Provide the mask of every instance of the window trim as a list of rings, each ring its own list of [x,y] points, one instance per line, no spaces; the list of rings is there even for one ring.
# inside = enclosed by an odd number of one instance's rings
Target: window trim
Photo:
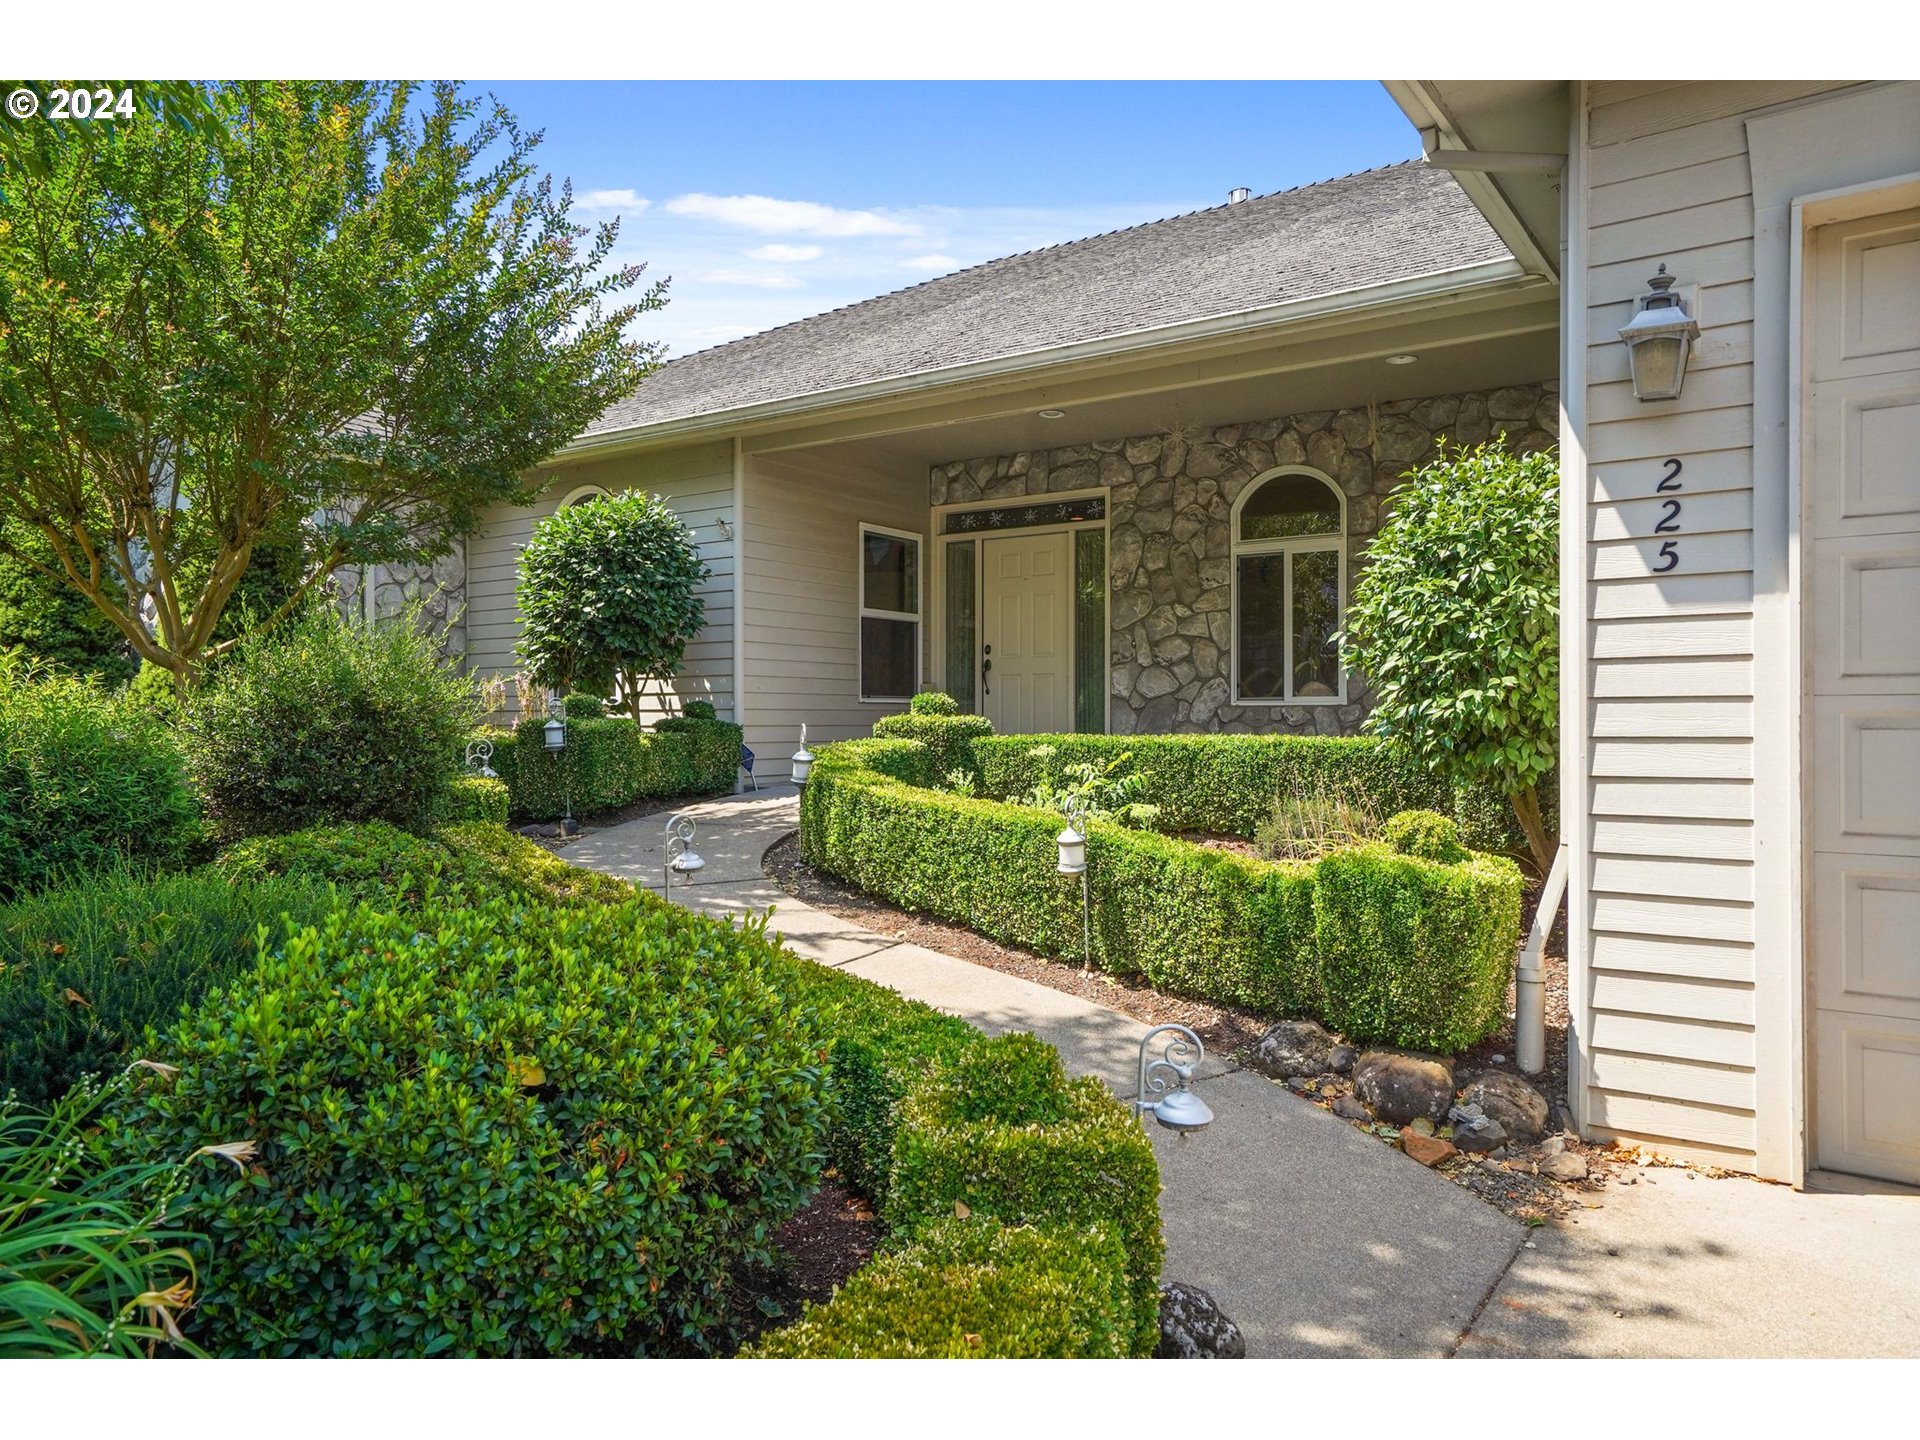
[[[585,484],[575,487],[566,493],[556,508],[556,513],[588,499],[609,498],[612,492],[599,484]]]
[[[866,693],[864,683],[864,645],[862,621],[869,618],[913,623],[915,628],[914,681],[915,693],[922,682],[925,644],[926,580],[926,551],[924,534],[867,522],[859,522],[855,559],[856,639],[856,691],[858,704],[903,705],[911,701],[913,693],[903,696],[873,696]],[[915,548],[915,593],[916,611],[911,613],[869,608],[865,602],[865,539],[870,532],[912,542]]]
[[[1233,705],[1246,707],[1319,706],[1347,704],[1348,675],[1343,663],[1338,664],[1339,685],[1334,696],[1292,696],[1294,671],[1293,642],[1293,558],[1296,554],[1332,551],[1337,555],[1336,629],[1343,628],[1348,592],[1348,511],[1346,494],[1330,476],[1308,465],[1282,465],[1257,474],[1241,491],[1230,510],[1230,681]],[[1240,561],[1243,556],[1282,554],[1284,693],[1276,697],[1243,695],[1241,679],[1241,594]],[[1338,531],[1314,535],[1243,541],[1240,537],[1240,518],[1245,503],[1269,481],[1296,474],[1324,484],[1337,501]]]

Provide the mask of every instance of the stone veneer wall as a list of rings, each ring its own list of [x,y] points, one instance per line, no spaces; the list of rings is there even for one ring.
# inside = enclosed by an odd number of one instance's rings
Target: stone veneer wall
[[[1255,476],[1278,465],[1307,464],[1330,476],[1347,494],[1348,588],[1364,563],[1364,552],[1406,471],[1432,456],[1438,437],[1473,445],[1504,431],[1515,451],[1527,452],[1555,445],[1558,425],[1557,381],[1289,416],[1209,429],[1134,437],[936,465],[930,472],[932,505],[1028,497],[1100,487],[1108,488],[1112,647],[1110,729],[1116,734],[1215,731],[1351,734],[1358,729],[1369,705],[1365,677],[1349,674],[1347,704],[1236,706],[1230,691],[1231,568],[1229,514],[1240,492]]]
[[[410,603],[419,603],[425,628],[440,638],[442,653],[464,662],[466,651],[466,573],[464,544],[456,541],[452,552],[429,564],[414,566],[375,566],[370,569],[375,618],[385,619],[401,613]],[[361,590],[363,567],[345,566],[334,572],[333,581],[343,613],[358,619],[367,615]]]

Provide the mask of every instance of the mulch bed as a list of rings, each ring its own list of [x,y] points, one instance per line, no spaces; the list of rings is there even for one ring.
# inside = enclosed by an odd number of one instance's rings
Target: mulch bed
[[[741,1345],[799,1318],[807,1304],[825,1302],[846,1279],[871,1259],[881,1235],[881,1225],[869,1203],[830,1173],[807,1206],[783,1225],[774,1236],[780,1262],[770,1271],[748,1271],[735,1276],[735,1329]]]

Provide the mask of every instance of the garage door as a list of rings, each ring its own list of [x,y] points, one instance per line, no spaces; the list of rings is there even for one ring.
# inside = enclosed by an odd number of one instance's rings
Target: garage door
[[[1816,1163],[1821,1167],[1920,1184],[1920,209],[1821,227],[1812,234],[1809,308],[1805,541],[1803,557],[1807,843]]]

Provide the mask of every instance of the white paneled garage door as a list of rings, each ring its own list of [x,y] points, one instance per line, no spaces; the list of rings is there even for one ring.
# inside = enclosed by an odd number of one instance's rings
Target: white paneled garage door
[[[1804,536],[1803,559],[1808,919],[1807,953],[1811,982],[1815,1162],[1823,1168],[1920,1183],[1920,209],[1821,226],[1810,235]]]

